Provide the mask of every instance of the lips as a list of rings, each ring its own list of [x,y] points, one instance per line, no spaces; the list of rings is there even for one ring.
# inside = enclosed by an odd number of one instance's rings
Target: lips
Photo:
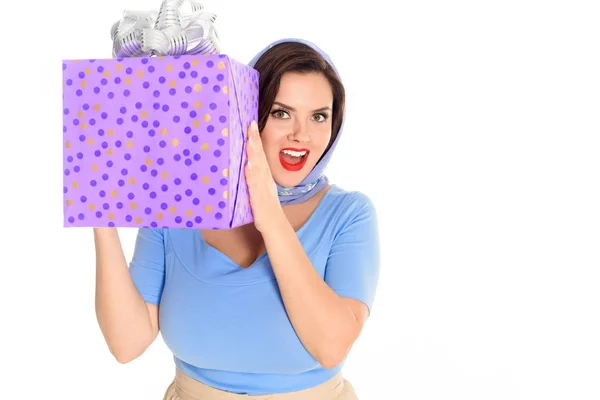
[[[304,166],[308,158],[310,151],[307,149],[285,148],[280,151],[279,156],[280,162],[283,168],[289,171],[297,171],[301,170]]]

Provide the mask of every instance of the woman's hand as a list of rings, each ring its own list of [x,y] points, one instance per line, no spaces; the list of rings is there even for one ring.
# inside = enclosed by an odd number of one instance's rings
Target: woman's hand
[[[274,180],[264,151],[256,122],[253,121],[248,132],[248,136],[247,151],[248,161],[245,167],[245,174],[250,196],[250,202],[255,226],[260,232],[264,232],[272,227],[275,227],[286,219],[278,197],[276,184]]]

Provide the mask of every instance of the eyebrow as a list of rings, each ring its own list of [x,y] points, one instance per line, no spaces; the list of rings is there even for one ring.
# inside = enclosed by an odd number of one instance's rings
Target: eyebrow
[[[296,111],[296,109],[290,106],[280,102],[276,101],[273,103],[276,104],[282,107],[294,112]],[[327,106],[326,106],[324,107],[323,107],[313,110],[313,112],[325,111],[326,110],[331,110],[331,108]]]

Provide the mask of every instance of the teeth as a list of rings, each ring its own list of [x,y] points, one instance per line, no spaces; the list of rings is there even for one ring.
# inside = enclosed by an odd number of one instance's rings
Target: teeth
[[[297,151],[287,150],[282,150],[282,153],[290,155],[296,157],[300,157],[305,155],[306,153],[306,151],[296,152]]]

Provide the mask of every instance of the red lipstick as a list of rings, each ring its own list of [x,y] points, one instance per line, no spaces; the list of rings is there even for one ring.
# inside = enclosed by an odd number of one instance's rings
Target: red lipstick
[[[285,148],[280,151],[279,156],[280,162],[284,169],[291,171],[298,171],[302,169],[306,162],[308,158],[310,151],[307,149]],[[296,152],[305,152],[307,153],[300,158],[299,162],[291,163],[286,160],[288,160],[294,156],[284,155],[283,150],[288,150]]]

